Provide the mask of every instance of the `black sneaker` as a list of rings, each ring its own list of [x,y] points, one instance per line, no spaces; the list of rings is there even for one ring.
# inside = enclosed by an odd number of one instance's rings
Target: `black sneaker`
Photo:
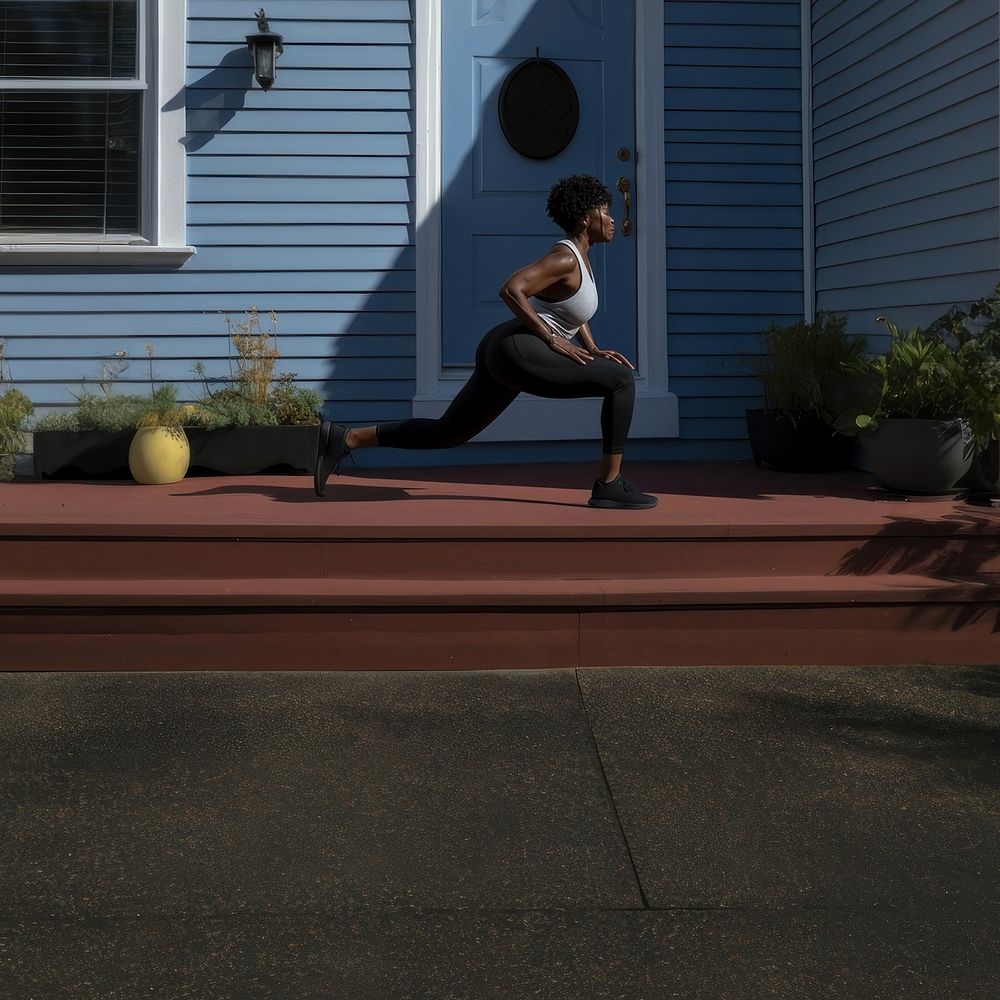
[[[323,497],[327,480],[331,474],[339,471],[339,467],[344,456],[350,455],[350,449],[346,446],[347,427],[324,420],[320,426],[316,462],[314,472],[314,487],[317,497]]]
[[[592,507],[607,508],[640,509],[648,509],[656,506],[658,502],[656,496],[645,494],[639,491],[620,474],[608,484],[596,479],[588,505]]]

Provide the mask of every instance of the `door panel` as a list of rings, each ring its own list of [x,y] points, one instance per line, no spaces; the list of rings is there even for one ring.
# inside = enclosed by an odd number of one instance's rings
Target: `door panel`
[[[615,188],[618,177],[627,176],[635,189],[634,157],[622,163],[617,154],[621,146],[634,153],[634,71],[632,2],[624,0],[457,0],[442,5],[443,56],[442,79],[442,357],[444,368],[471,366],[476,345],[489,328],[512,317],[496,295],[509,273],[541,256],[563,235],[545,214],[546,193],[558,178],[579,172],[597,175],[615,194],[613,210],[619,231],[612,245],[594,248],[591,257],[602,305],[590,324],[599,346],[618,349],[634,360],[636,345],[635,235],[621,235],[622,197]],[[552,159],[532,160],[510,148],[499,126],[498,97],[504,78],[518,64],[536,53],[555,62],[570,76],[580,100],[580,123],[569,146]]]

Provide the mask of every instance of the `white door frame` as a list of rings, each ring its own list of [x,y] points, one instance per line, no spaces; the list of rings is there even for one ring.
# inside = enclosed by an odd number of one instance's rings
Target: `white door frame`
[[[679,436],[677,396],[668,390],[667,368],[666,251],[664,121],[663,0],[635,0],[636,189],[641,195],[636,206],[637,274],[637,365],[643,376],[636,383],[636,404],[630,436],[634,438],[663,438]],[[441,354],[441,83],[442,49],[440,0],[415,0],[415,114],[416,336],[417,366],[413,416],[440,417],[467,377],[467,371],[442,371]],[[550,400],[522,394],[500,418],[475,439],[481,441],[544,441],[594,438],[600,399]]]

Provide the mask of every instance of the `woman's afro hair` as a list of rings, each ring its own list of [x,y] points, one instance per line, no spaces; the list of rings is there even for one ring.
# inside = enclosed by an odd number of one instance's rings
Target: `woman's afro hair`
[[[595,177],[588,175],[574,175],[559,180],[551,189],[548,198],[546,208],[549,217],[562,229],[567,232],[573,231],[591,209],[612,204],[612,193]]]

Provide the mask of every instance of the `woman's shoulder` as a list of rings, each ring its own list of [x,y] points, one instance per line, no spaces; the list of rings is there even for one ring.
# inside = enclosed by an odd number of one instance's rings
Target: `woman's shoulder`
[[[552,258],[557,262],[562,263],[568,269],[571,265],[575,267],[577,262],[577,258],[571,245],[568,241],[558,241],[549,248],[545,255],[545,258]]]

